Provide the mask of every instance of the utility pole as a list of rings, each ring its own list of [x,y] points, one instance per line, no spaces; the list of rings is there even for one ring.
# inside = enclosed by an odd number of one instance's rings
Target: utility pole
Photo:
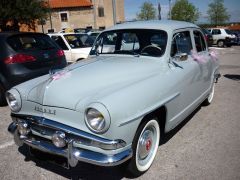
[[[169,0],[169,18],[171,21],[171,0]]]
[[[161,6],[159,1],[157,5],[158,5],[158,20],[161,20]]]
[[[93,15],[94,25],[94,29],[97,29],[96,18],[96,0],[91,1],[93,2],[93,12],[94,10]]]
[[[113,14],[113,23],[115,26],[116,22],[116,1],[114,0],[112,0],[112,4]]]
[[[51,9],[50,5],[49,0],[48,0],[49,10],[50,24],[51,32],[53,28],[52,27],[52,20],[51,13]]]

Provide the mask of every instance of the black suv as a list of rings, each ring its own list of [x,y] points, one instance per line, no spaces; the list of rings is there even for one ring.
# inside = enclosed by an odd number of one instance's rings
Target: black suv
[[[48,73],[50,69],[59,69],[64,67],[67,65],[64,53],[56,43],[51,40],[49,36],[41,33],[32,33],[10,32],[0,33],[0,96],[0,106],[6,105],[5,92],[12,87],[23,82]]]

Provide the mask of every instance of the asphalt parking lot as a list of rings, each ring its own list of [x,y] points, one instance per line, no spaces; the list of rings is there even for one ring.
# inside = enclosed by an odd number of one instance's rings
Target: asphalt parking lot
[[[224,179],[239,180],[240,178],[240,90],[240,46],[220,49],[214,48],[218,52],[220,59],[220,69],[222,76],[216,85],[213,103],[209,106],[201,106],[175,130],[167,135],[158,150],[157,156],[151,168],[143,175],[138,179]],[[125,164],[117,167],[109,168],[105,168],[81,163],[75,168],[70,170],[66,170],[60,167],[37,160],[31,157],[28,152],[26,147],[19,148],[14,144],[12,136],[7,131],[8,124],[11,123],[9,107],[0,107],[0,180],[6,179],[10,180],[15,179],[86,179],[126,179],[131,178],[125,172]]]

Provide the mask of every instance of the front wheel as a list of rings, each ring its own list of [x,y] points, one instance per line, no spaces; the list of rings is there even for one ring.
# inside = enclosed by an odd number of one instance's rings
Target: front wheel
[[[224,47],[225,44],[223,40],[219,40],[217,43],[217,46],[220,47]]]
[[[142,174],[149,169],[152,164],[157,152],[158,147],[160,138],[160,129],[159,124],[157,120],[157,118],[150,118],[150,119],[141,124],[137,131],[137,132],[134,138],[132,146],[133,150],[133,156],[128,166],[128,170],[132,175],[137,176],[141,175]]]

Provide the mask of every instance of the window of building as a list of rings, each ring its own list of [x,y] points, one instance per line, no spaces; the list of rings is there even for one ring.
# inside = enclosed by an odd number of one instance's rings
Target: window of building
[[[105,30],[105,26],[101,26],[100,25],[99,30]]]
[[[61,12],[60,14],[61,22],[68,22],[68,16],[67,12]]]
[[[98,16],[100,17],[104,17],[104,7],[98,7]]]

